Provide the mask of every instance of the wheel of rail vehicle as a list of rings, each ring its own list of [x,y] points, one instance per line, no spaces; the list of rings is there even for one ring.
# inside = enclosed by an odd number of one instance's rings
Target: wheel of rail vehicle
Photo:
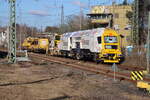
[[[75,53],[72,51],[70,53],[70,58],[75,59],[76,59]]]
[[[81,54],[80,53],[76,53],[76,55],[75,55],[77,60],[81,60],[83,58]]]
[[[98,59],[98,54],[95,53],[93,56],[93,61],[97,63],[98,64],[101,62],[103,62]]]
[[[93,56],[93,60],[95,63],[98,59],[98,56],[99,55],[95,54]]]

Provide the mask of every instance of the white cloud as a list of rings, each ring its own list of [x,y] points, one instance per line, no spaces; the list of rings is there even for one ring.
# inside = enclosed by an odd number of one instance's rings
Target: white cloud
[[[42,16],[49,16],[48,12],[40,10],[33,10],[29,11],[29,14],[33,15]]]
[[[83,3],[77,0],[76,0],[71,3],[78,6],[79,6],[83,8],[87,7],[87,4],[85,3]]]

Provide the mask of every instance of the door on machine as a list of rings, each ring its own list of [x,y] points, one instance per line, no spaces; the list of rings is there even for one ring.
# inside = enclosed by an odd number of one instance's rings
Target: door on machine
[[[79,49],[80,49],[80,42],[76,42],[76,48]]]

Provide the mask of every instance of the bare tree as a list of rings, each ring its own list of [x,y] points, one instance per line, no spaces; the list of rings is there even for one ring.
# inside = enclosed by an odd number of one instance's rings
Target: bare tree
[[[90,19],[89,19],[86,17],[82,16],[82,22],[80,22],[81,20],[80,19],[80,15],[70,15],[72,16],[68,16],[66,20],[66,22],[64,26],[65,29],[63,29],[67,32],[69,32],[81,30],[91,29],[92,27],[92,25]],[[80,25],[81,23],[82,25]],[[82,28],[80,27],[82,26]]]

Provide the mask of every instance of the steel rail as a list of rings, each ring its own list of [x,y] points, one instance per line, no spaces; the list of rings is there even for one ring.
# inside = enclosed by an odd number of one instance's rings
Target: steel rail
[[[30,52],[30,57],[31,57],[44,60],[47,61],[48,61],[60,64],[65,65],[68,67],[77,68],[78,69],[87,71],[96,73],[97,74],[102,74],[108,76],[112,78],[114,77],[114,72],[111,70],[107,69],[99,68],[89,66],[81,65],[83,64],[78,64],[72,63],[74,64],[67,63],[64,61],[53,59],[48,56],[43,55],[39,54],[35,54],[33,53],[31,54]],[[130,81],[128,82],[136,83],[136,81],[131,80],[130,75],[125,73],[116,72],[115,74],[116,74],[115,78],[119,79],[120,81],[125,80]]]
[[[68,61],[65,61],[70,59],[62,60],[62,58],[50,56],[45,56],[47,55],[41,54],[29,53],[29,56],[31,56],[35,58],[41,59],[52,62],[57,63],[68,66],[69,67],[74,67],[79,69],[88,71],[93,72],[99,74],[101,74],[106,75],[110,77],[114,77],[113,73],[114,74],[114,72],[112,70],[104,68],[100,68],[88,66],[86,66],[82,64],[73,63],[76,61],[70,62],[73,64],[68,63]],[[116,78],[118,78],[120,80],[125,80],[135,83],[137,82],[132,80],[131,81],[130,74],[118,72],[115,73],[116,74]],[[130,70],[132,69],[136,70],[134,69],[139,69],[141,68],[134,67],[130,67],[130,68],[127,66],[126,65],[124,69],[124,66],[120,65],[119,64],[119,68],[127,70],[130,69]],[[148,78],[144,78],[144,81],[150,82],[150,79]],[[0,51],[4,51],[7,52],[7,50],[3,49],[0,48]]]
[[[124,70],[133,71],[145,70],[145,68],[141,68],[134,66],[121,65],[117,65],[118,67],[119,68]],[[63,59],[59,57],[54,56],[56,57],[52,56],[48,56],[51,57],[53,57],[53,59],[58,59],[56,60],[60,59],[58,60],[62,59],[61,60]],[[7,52],[7,49],[4,49],[0,48],[0,51]],[[90,62],[90,63],[95,64],[94,62]],[[72,63],[76,62],[74,61],[70,62]],[[67,59],[70,61],[72,60]],[[31,54],[31,53],[30,52],[30,54]],[[35,53],[34,52],[34,54],[35,54]],[[43,55],[44,55],[44,54],[43,53]],[[64,61],[65,61],[65,60],[64,59]]]

